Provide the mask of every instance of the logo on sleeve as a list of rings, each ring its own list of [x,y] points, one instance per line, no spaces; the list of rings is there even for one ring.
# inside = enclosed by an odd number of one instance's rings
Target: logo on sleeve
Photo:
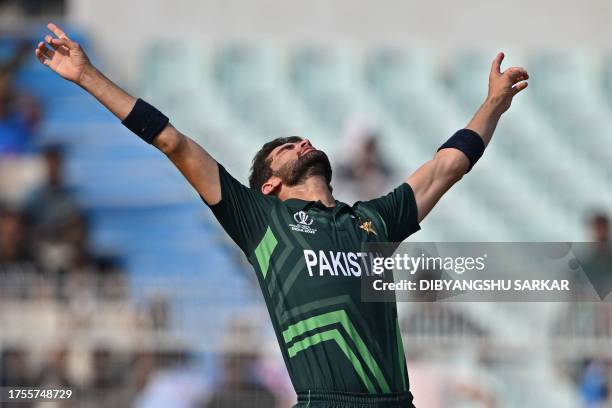
[[[296,223],[297,224],[289,224],[289,225],[293,231],[303,232],[306,233],[313,234],[318,230],[310,227],[314,221],[305,211],[300,211],[295,213],[293,217]]]

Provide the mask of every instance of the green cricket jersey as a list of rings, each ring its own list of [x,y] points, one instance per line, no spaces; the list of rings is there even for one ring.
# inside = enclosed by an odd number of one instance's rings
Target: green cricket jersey
[[[210,208],[225,230],[246,255],[256,272],[288,371],[295,389],[299,393],[311,391],[331,391],[372,394],[409,392],[409,385],[395,302],[361,303],[361,277],[367,273],[368,254],[362,251],[363,242],[400,242],[419,229],[415,199],[411,187],[405,182],[387,195],[377,199],[357,203],[352,206],[337,201],[334,208],[325,207],[322,203],[291,199],[283,201],[273,196],[266,196],[241,184],[219,165],[222,200]]]

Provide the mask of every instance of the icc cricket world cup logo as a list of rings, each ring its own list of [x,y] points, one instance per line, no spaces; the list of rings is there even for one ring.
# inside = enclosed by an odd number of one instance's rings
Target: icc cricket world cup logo
[[[295,213],[293,218],[297,223],[302,225],[309,226],[313,223],[313,221],[308,215],[308,214],[303,211],[298,211],[300,212]]]
[[[303,211],[299,211],[294,214],[293,217],[296,223],[297,224],[291,224],[289,225],[293,231],[296,231],[309,234],[313,234],[316,233],[317,229],[311,227],[314,221],[307,213]]]

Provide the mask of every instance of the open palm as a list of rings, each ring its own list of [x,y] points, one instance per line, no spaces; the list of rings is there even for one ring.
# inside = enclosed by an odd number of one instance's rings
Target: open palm
[[[89,58],[77,43],[69,39],[67,36],[57,25],[50,23],[48,27],[58,38],[47,35],[44,42],[40,42],[35,51],[36,56],[42,64],[47,66],[64,78],[77,83],[81,78],[85,70],[90,64]]]

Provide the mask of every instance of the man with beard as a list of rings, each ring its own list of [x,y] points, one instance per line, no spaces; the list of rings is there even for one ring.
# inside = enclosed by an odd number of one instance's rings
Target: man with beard
[[[370,242],[400,242],[419,229],[419,224],[446,191],[469,171],[484,151],[502,114],[508,109],[514,96],[526,87],[527,71],[517,67],[500,72],[503,54],[498,54],[492,63],[488,97],[466,128],[460,130],[441,146],[436,155],[386,196],[350,205],[335,200],[332,195],[330,163],[325,153],[314,148],[308,139],[296,136],[276,139],[264,145],[254,158],[248,188],[237,181],[200,146],[172,126],[164,115],[145,102],[130,96],[93,67],[83,50],[58,27],[50,23],[49,28],[57,37],[48,36],[37,46],[36,55],[40,61],[66,79],[75,82],[93,95],[137,135],[160,150],[173,162],[210,208],[224,229],[246,255],[256,272],[288,371],[298,396],[298,407],[413,407],[395,302],[361,302],[360,276],[369,274],[369,254],[362,251],[362,244]]]

